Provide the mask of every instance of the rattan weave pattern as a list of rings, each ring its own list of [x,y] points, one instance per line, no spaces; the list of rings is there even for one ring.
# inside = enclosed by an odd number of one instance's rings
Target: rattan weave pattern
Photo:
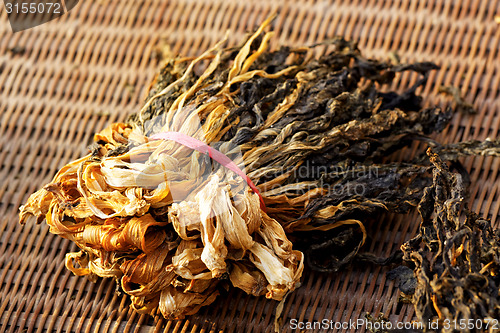
[[[462,0],[385,0],[263,1],[183,0],[171,1],[149,0],[97,0],[81,2],[67,15],[36,28],[12,34],[3,7],[0,16],[0,332],[211,332],[271,332],[273,328],[275,302],[248,296],[233,289],[198,314],[181,321],[168,321],[136,314],[130,310],[127,298],[114,293],[114,281],[100,279],[96,284],[75,276],[64,267],[64,254],[77,248],[69,242],[49,233],[47,225],[30,223],[23,227],[18,224],[17,211],[28,195],[50,180],[61,166],[85,153],[93,133],[137,110],[141,104],[149,83],[160,66],[157,55],[162,46],[168,43],[175,54],[194,55],[218,41],[230,29],[229,44],[237,43],[266,17],[276,10],[274,46],[285,44],[297,45],[310,44],[338,35],[357,40],[364,54],[371,57],[386,58],[395,50],[402,61],[428,60],[437,62],[444,69],[432,73],[423,93],[429,102],[444,102],[437,92],[440,85],[459,85],[468,102],[472,102],[479,112],[475,115],[455,115],[451,126],[438,137],[444,142],[498,136],[500,103],[500,27],[493,18],[500,13],[500,2]],[[392,320],[410,321],[414,313],[411,306],[398,304],[399,293],[393,282],[385,279],[386,268],[355,265],[338,274],[326,275],[306,271],[301,288],[288,297],[284,310],[284,330],[290,332],[289,322],[292,318],[309,321],[327,319],[338,321],[361,318],[364,312],[375,314],[382,312]],[[470,195],[472,209],[488,215],[497,226],[500,207],[498,174],[500,160],[486,157],[464,159],[474,183]],[[388,255],[417,230],[416,217],[385,216],[374,234],[375,239],[366,249],[381,255]],[[407,86],[415,77],[402,75],[396,88]],[[326,52],[325,47],[319,46],[318,52]]]

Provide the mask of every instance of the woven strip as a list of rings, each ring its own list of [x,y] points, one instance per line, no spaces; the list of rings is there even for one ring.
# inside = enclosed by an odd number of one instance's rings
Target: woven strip
[[[33,191],[49,181],[58,169],[68,162],[85,154],[93,133],[139,109],[149,83],[159,68],[159,55],[166,44],[174,54],[195,55],[212,45],[230,29],[229,43],[234,45],[273,11],[279,12],[273,26],[276,33],[272,45],[308,45],[339,35],[359,41],[359,47],[366,56],[385,59],[394,51],[402,62],[430,60],[442,65],[442,70],[432,73],[423,93],[429,103],[446,103],[445,99],[437,94],[438,86],[459,85],[467,101],[474,104],[479,113],[475,115],[456,114],[451,125],[437,138],[443,142],[498,137],[500,101],[500,28],[493,18],[500,13],[500,1],[405,0],[301,1],[144,0],[110,1],[81,1],[69,14],[36,28],[12,34],[4,9],[0,16],[0,331],[13,332],[95,332],[269,332],[273,330],[275,302],[250,296],[233,289],[196,315],[180,321],[169,321],[137,314],[130,310],[128,298],[115,294],[113,281],[101,278],[96,284],[75,276],[64,267],[64,253],[77,250],[70,242],[48,233],[48,226],[29,223],[23,228],[17,222],[17,209]],[[412,307],[398,303],[399,293],[393,282],[385,278],[386,268],[355,265],[337,274],[305,273],[302,287],[288,297],[283,312],[284,331],[290,332],[290,319],[346,321],[381,312],[394,321],[410,321],[414,314]],[[487,157],[478,157],[463,160],[474,182],[469,195],[473,210],[484,213],[498,226],[500,209],[498,173],[500,160]],[[398,216],[384,216],[381,226],[369,226],[376,238],[366,248],[379,255],[389,255],[416,231],[418,219]],[[401,89],[415,81],[416,77],[404,74],[394,89]],[[319,46],[318,53],[327,52],[326,46]],[[416,147],[403,153],[414,154]]]

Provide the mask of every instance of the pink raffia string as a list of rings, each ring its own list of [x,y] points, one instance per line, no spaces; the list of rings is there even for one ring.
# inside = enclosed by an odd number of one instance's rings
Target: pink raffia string
[[[210,158],[216,161],[225,167],[236,173],[244,179],[250,187],[259,197],[261,209],[265,211],[265,203],[259,191],[252,181],[231,159],[224,154],[201,141],[185,134],[177,132],[160,132],[149,137],[150,140],[171,140],[204,154],[208,154]]]

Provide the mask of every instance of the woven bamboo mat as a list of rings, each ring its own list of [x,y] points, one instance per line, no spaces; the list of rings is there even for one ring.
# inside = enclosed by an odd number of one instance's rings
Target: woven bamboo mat
[[[500,1],[409,0],[254,1],[190,0],[166,1],[155,0],[129,1],[80,1],[70,13],[39,27],[13,34],[3,7],[0,19],[0,331],[15,332],[212,332],[269,332],[273,330],[275,302],[231,290],[198,314],[181,321],[171,321],[136,314],[130,310],[127,298],[116,294],[113,280],[101,279],[96,283],[72,275],[64,266],[64,254],[77,248],[69,242],[49,233],[47,225],[30,223],[23,227],[18,224],[17,211],[31,193],[50,180],[60,167],[85,153],[93,133],[137,110],[141,104],[149,83],[160,66],[159,57],[167,44],[175,54],[195,55],[223,37],[227,28],[231,31],[229,42],[234,45],[273,11],[279,12],[274,24],[276,35],[272,44],[311,44],[337,35],[356,40],[366,57],[388,58],[391,52],[396,52],[403,62],[430,60],[442,65],[442,70],[431,74],[429,83],[423,92],[428,102],[444,103],[436,91],[440,85],[456,85],[479,112],[475,115],[455,115],[452,125],[438,137],[443,142],[497,137],[500,124],[500,27],[494,20],[500,13]],[[343,322],[362,318],[365,311],[375,315],[381,312],[394,321],[409,321],[415,316],[412,307],[398,302],[399,293],[394,283],[386,279],[386,268],[354,265],[337,274],[319,274],[305,271],[302,287],[288,297],[283,314],[283,329],[290,333],[290,320],[315,321],[326,319]],[[499,159],[479,157],[463,160],[474,182],[470,192],[470,201],[473,209],[486,215],[499,225]],[[372,228],[372,240],[365,249],[380,255],[389,255],[416,231],[416,218],[384,216],[378,228]],[[396,88],[409,85],[415,77],[402,75]]]

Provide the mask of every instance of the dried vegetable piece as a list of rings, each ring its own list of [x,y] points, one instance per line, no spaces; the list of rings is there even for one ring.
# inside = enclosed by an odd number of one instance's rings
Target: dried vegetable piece
[[[432,185],[426,188],[418,209],[422,219],[419,234],[403,245],[404,259],[414,264],[417,282],[413,298],[417,316],[422,323],[428,323],[438,319],[441,332],[492,332],[497,330],[495,322],[500,316],[499,280],[500,258],[500,231],[493,229],[489,221],[463,207],[466,189],[462,176],[458,173],[452,173],[439,157],[429,149],[428,154],[434,166]],[[459,323],[468,323],[464,326]]]

